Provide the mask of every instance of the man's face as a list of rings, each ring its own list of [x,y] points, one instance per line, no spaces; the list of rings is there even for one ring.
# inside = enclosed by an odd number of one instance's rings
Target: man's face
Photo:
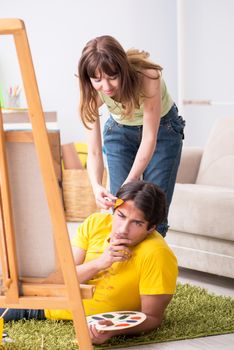
[[[150,232],[154,231],[154,227],[149,230],[147,229],[148,223],[145,219],[143,212],[135,207],[134,201],[130,200],[125,202],[116,209],[113,216],[112,230],[110,238],[113,239],[126,239],[130,240],[129,246],[135,246],[146,238]]]

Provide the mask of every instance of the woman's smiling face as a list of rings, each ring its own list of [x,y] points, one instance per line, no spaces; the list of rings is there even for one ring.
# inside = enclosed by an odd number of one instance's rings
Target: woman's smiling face
[[[120,80],[118,75],[110,76],[102,72],[96,72],[96,73],[95,77],[91,78],[90,76],[90,80],[92,85],[95,90],[103,93],[111,97],[115,97],[118,93],[119,88]]]

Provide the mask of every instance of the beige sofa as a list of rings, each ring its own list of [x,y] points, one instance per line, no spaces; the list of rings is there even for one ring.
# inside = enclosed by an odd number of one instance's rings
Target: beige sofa
[[[169,213],[169,223],[170,227],[166,239],[178,258],[179,266],[224,276],[234,278],[234,117],[217,119],[213,127],[204,150],[198,148],[184,147],[173,198]]]

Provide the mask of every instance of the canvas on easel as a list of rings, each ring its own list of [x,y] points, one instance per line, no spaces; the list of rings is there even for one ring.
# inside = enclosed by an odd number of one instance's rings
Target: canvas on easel
[[[23,21],[18,19],[0,19],[0,35],[13,35],[25,92],[32,131],[13,131],[5,132],[0,108],[0,249],[2,275],[2,284],[0,300],[0,306],[5,308],[60,309],[69,309],[72,314],[78,343],[81,350],[92,350],[92,346],[82,302],[82,298],[91,298],[93,293],[93,286],[79,285],[68,234],[61,195],[55,171],[49,140],[50,134],[46,127],[26,32]],[[53,277],[49,280],[45,277],[58,270],[62,273],[62,282],[57,282]],[[42,256],[42,249],[46,251],[47,257]]]

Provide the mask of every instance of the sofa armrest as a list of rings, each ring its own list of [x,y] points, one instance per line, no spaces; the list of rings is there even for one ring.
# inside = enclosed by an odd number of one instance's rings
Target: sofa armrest
[[[203,152],[202,148],[185,146],[184,148],[183,146],[182,152],[181,159],[177,175],[176,183],[195,183],[198,173],[202,156]]]

